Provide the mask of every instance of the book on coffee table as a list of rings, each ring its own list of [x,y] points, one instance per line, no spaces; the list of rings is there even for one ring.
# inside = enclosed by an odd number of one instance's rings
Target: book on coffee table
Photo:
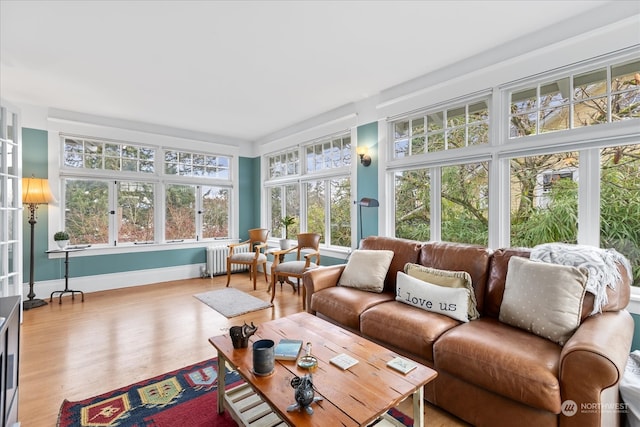
[[[344,370],[346,370],[358,363],[358,360],[346,354],[342,353],[330,359],[330,362]]]
[[[288,339],[281,339],[276,346],[274,350],[275,360],[287,360],[291,361],[297,359],[302,345],[302,340]]]
[[[388,366],[404,374],[409,372],[417,367],[417,364],[412,361],[399,357],[397,357],[387,362],[387,366]]]

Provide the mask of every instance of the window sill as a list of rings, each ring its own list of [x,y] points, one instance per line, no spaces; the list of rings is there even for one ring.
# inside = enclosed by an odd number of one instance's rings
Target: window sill
[[[164,243],[144,244],[140,245],[126,244],[115,246],[109,246],[103,245],[91,246],[81,251],[74,252],[74,256],[87,256],[110,255],[125,253],[132,253],[151,252],[171,250],[200,248],[204,248],[215,245],[225,246],[230,243],[234,243],[238,240],[229,239],[195,241],[183,242]],[[63,252],[48,253],[49,259],[65,258],[65,253]],[[59,248],[54,245],[48,249],[53,251]]]

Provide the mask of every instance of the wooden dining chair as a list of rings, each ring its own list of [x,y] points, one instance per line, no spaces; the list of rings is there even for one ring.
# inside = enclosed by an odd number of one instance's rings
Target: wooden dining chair
[[[231,268],[232,264],[249,265],[250,279],[253,279],[253,288],[256,289],[256,282],[258,265],[262,265],[266,282],[268,283],[267,270],[267,257],[264,252],[267,247],[268,229],[257,228],[248,230],[249,235],[249,239],[245,241],[228,245],[229,249],[229,253],[227,257],[227,282],[226,287],[229,287],[231,275]],[[249,245],[249,252],[235,252],[235,248],[244,245]]]
[[[320,266],[320,252],[319,247],[321,235],[317,233],[301,233],[297,235],[298,242],[296,246],[291,248],[269,252],[274,255],[274,260],[271,270],[271,292],[272,290],[271,302],[273,303],[275,296],[276,281],[279,280],[281,285],[285,281],[291,285],[295,291],[300,289],[300,281],[305,271]],[[285,255],[295,251],[297,252],[296,260],[285,261]],[[306,291],[303,285],[302,289],[303,305],[303,309],[306,309]],[[296,277],[297,283],[295,284],[288,279]],[[311,261],[315,258],[314,262]]]

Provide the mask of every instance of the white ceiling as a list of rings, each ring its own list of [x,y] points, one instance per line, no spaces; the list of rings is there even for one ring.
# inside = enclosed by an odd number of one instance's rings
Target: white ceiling
[[[527,35],[531,34],[603,5],[609,1],[544,0],[524,1],[146,1],[26,1],[0,0],[0,96],[12,102],[152,124],[253,141],[335,108],[373,96],[386,89]]]

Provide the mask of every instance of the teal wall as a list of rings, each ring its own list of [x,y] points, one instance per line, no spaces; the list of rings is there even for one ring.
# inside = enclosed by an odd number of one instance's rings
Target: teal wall
[[[24,128],[22,133],[23,143],[23,161],[22,168],[23,177],[48,178],[48,135],[46,131]],[[51,278],[46,254],[48,237],[48,211],[46,205],[39,205],[36,211],[36,223],[34,227],[34,282],[38,280],[46,280]],[[30,282],[30,249],[31,227],[29,223],[30,216],[29,209],[25,206],[23,213],[23,281],[26,283]]]
[[[260,164],[260,157],[253,158],[239,157],[239,184],[240,204],[238,224],[239,236],[241,241],[249,239],[247,230],[260,227]]]
[[[370,165],[366,167],[361,164],[357,155],[358,166],[357,167],[357,201],[364,197],[379,199],[378,194],[378,126],[377,122],[368,124],[357,127],[357,139],[358,147],[363,146],[367,147],[372,160]],[[360,212],[358,212],[358,240],[370,235],[378,235],[378,208],[357,208],[362,210],[362,232],[363,236],[360,236]]]

